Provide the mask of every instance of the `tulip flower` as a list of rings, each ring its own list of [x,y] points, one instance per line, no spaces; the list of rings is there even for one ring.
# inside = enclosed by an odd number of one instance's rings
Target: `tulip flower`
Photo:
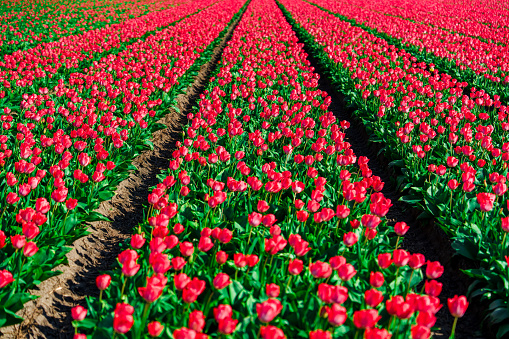
[[[227,335],[232,334],[235,330],[238,323],[238,320],[229,318],[221,319],[218,323],[218,331],[223,334]]]
[[[157,321],[153,321],[148,324],[147,327],[148,332],[151,337],[156,337],[160,336],[160,335],[164,329],[164,327],[161,323]]]
[[[262,326],[260,329],[260,334],[262,338],[263,339],[286,339],[284,332],[280,329],[274,326],[268,325],[270,326]]]
[[[276,298],[279,296],[280,292],[280,288],[278,285],[271,283],[273,284],[267,284],[266,287],[266,295],[270,298]]]
[[[81,321],[82,320],[86,317],[87,313],[87,311],[84,307],[80,306],[76,306],[71,309],[71,313],[73,320],[77,321]]]
[[[465,296],[459,296],[459,298],[456,294],[453,298],[449,298],[448,301],[448,305],[451,315],[455,318],[452,329],[451,333],[451,337],[454,337],[454,335],[458,318],[463,317],[467,309],[469,304]]]
[[[311,331],[309,334],[309,338],[312,339],[332,339],[332,335],[330,332],[322,330],[318,329],[320,330]]]
[[[231,281],[229,276],[225,273],[221,273],[217,274],[213,281],[213,286],[218,290],[220,290],[231,284]]]
[[[268,323],[274,319],[281,311],[283,306],[282,305],[280,301],[276,299],[270,299],[262,303],[257,304],[256,307],[256,311],[258,315],[259,320],[264,323]]]
[[[353,321],[355,326],[360,329],[365,329],[374,327],[378,321],[382,317],[378,315],[378,311],[374,309],[369,309],[367,310],[362,310],[354,312]]]

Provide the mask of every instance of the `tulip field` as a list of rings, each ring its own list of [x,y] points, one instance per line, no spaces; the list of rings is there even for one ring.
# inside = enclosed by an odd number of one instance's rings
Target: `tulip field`
[[[434,1],[342,0],[50,0],[40,1],[0,0],[0,333],[7,337],[207,339],[211,338],[316,339],[343,338],[509,338],[509,226],[509,139],[509,5],[491,0]],[[112,258],[106,269],[69,271],[71,250],[94,266],[95,254],[76,251],[78,240],[111,241],[92,236],[91,223],[98,222],[106,228],[114,225],[101,209],[135,173],[152,170],[155,178],[129,188],[144,199],[140,204],[123,198],[139,218],[121,239],[109,244],[103,258]],[[72,278],[66,283],[85,289],[62,300],[54,295],[60,288],[43,288],[63,272]],[[57,325],[51,314],[43,314],[44,322],[37,323],[26,314],[37,312],[40,289],[61,314]],[[162,171],[152,162],[136,163],[136,159],[159,151],[160,146],[167,150]],[[168,146],[156,143],[155,134],[170,130]],[[112,204],[117,214],[128,213]]]

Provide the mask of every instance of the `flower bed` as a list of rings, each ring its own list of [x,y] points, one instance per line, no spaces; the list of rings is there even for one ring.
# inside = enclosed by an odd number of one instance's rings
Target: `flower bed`
[[[24,303],[35,298],[26,292],[42,281],[59,273],[51,269],[67,261],[65,255],[71,248],[65,246],[87,233],[83,222],[105,219],[95,211],[101,201],[111,199],[118,184],[127,177],[133,158],[145,147],[150,146],[150,133],[165,126],[156,123],[174,103],[175,97],[193,81],[194,74],[206,62],[225,33],[242,4],[221,2],[142,41],[127,46],[124,51],[116,55],[110,55],[94,62],[90,69],[73,73],[68,82],[60,81],[54,89],[40,88],[36,93],[24,93],[19,113],[13,115],[6,109],[1,118],[0,148],[1,182],[0,186],[2,206],[0,213],[0,327],[22,320],[13,313],[22,308]],[[212,15],[216,11],[221,12],[219,16]]]
[[[384,183],[370,171],[367,158],[356,156],[345,138],[346,121],[339,122],[327,109],[331,98],[318,88],[318,79],[292,29],[272,0],[254,0],[250,4],[223,53],[220,65],[184,129],[185,135],[177,144],[167,172],[160,176],[160,183],[148,194],[147,221],[139,225],[118,259],[117,269],[96,278],[100,298],[88,298],[86,309],[79,305],[73,310],[74,326],[91,337],[140,337],[146,335],[179,338],[205,338],[232,334],[243,338],[319,338],[344,337],[388,338],[390,333],[403,337],[428,338],[440,305],[438,298],[443,284],[437,281],[444,271],[439,262],[427,262],[422,254],[412,254],[397,247],[409,226],[401,222],[389,227],[385,219],[392,202],[380,193]],[[449,302],[455,317],[461,317],[466,309],[466,298],[457,296]],[[426,282],[417,288],[425,275]]]
[[[401,168],[403,175],[397,180],[409,194],[402,199],[423,210],[422,218],[433,217],[454,241],[452,246],[460,254],[477,262],[481,267],[464,271],[478,281],[471,288],[470,297],[482,296],[489,301],[489,323],[498,326],[498,335],[502,336],[509,331],[509,312],[506,301],[509,293],[506,235],[509,230],[508,208],[506,199],[509,152],[509,144],[504,140],[508,127],[506,107],[483,91],[468,88],[470,95],[463,94],[468,85],[415,60],[410,54],[363,30],[305,3],[282,0],[281,2],[295,21],[295,25],[322,61],[336,83],[358,109],[356,113],[373,135],[373,140],[384,143],[386,155],[393,160],[392,165]]]
[[[416,57],[419,58],[418,62],[424,62],[469,84],[488,92],[492,96],[501,97],[506,104],[509,99],[509,65],[507,61],[509,53],[509,46],[486,42],[476,38],[452,33],[439,28],[402,19],[398,17],[389,16],[355,7],[345,2],[339,3],[326,0],[313,0],[312,2],[333,13],[338,13],[342,19],[348,20],[401,49],[406,49]]]

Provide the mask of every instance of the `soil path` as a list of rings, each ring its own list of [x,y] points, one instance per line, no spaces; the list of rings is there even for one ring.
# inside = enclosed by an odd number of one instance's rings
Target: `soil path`
[[[70,265],[58,267],[63,273],[42,283],[30,293],[41,297],[27,304],[19,314],[26,319],[22,324],[2,329],[2,334],[7,338],[72,338],[74,334],[70,309],[79,304],[84,304],[84,298],[89,295],[98,296],[98,291],[95,285],[95,279],[100,272],[110,270],[121,250],[119,244],[129,238],[133,230],[143,219],[143,206],[146,205],[149,188],[157,184],[157,175],[167,168],[171,154],[175,148],[175,142],[181,139],[182,127],[185,123],[187,114],[198,100],[218,62],[226,45],[240,19],[240,17],[230,28],[219,45],[214,50],[210,61],[203,65],[191,86],[177,98],[180,114],[173,110],[159,121],[168,127],[153,134],[154,150],[144,152],[132,161],[138,170],[131,173],[129,177],[120,184],[112,200],[102,203],[97,211],[109,218],[111,222],[95,222],[90,224],[89,235],[76,241],[73,245],[73,249],[67,256]]]
[[[472,280],[460,271],[473,264],[456,255],[447,236],[432,220],[423,222],[416,219],[420,212],[399,199],[402,195],[396,186],[395,179],[398,173],[394,173],[393,168],[388,166],[389,162],[383,155],[382,145],[370,142],[364,124],[353,115],[354,110],[346,105],[344,96],[331,81],[318,59],[312,55],[305,44],[304,48],[308,54],[308,58],[317,73],[321,75],[319,82],[319,88],[327,92],[333,98],[329,108],[340,121],[345,120],[350,123],[350,128],[346,130],[346,138],[357,156],[367,156],[370,160],[368,164],[374,175],[379,176],[385,184],[382,193],[394,203],[387,216],[390,226],[399,221],[404,221],[411,227],[404,238],[401,247],[411,253],[422,253],[429,261],[439,261],[445,268],[444,274],[438,281],[443,283],[443,289],[440,299],[443,307],[437,314],[436,326],[439,330],[432,332],[435,338],[449,338],[454,318],[450,315],[447,304],[447,298],[451,298],[455,295],[465,295]],[[459,319],[456,331],[456,338],[484,338],[480,332],[482,315],[480,306],[472,304],[463,318]]]

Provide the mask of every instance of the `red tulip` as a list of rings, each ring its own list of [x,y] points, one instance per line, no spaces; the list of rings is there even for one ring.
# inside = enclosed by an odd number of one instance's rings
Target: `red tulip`
[[[109,286],[111,282],[111,276],[110,276],[107,274],[102,274],[104,275],[99,275],[96,279],[96,285],[99,290],[106,290]]]
[[[231,284],[231,281],[229,276],[225,273],[221,273],[217,274],[213,281],[213,286],[218,290],[222,289]]]
[[[66,202],[66,207],[68,210],[72,210],[77,206],[78,200],[76,199],[68,199]]]
[[[146,240],[143,236],[142,234],[134,234],[131,238],[131,247],[135,249],[140,249],[144,244]]]
[[[378,216],[366,214],[362,216],[361,221],[362,225],[368,228],[373,229],[377,227],[380,224],[381,220]]]
[[[401,249],[398,249],[393,251],[393,261],[396,266],[399,267],[405,266],[408,262],[410,258],[410,254],[406,251]]]
[[[364,339],[389,339],[391,338],[391,334],[385,329],[371,328],[367,328],[365,331],[364,335]]]
[[[155,337],[161,336],[160,335],[164,329],[164,327],[161,323],[157,321],[152,321],[154,322],[150,322],[147,326],[147,329],[150,336]]]
[[[413,269],[417,269],[421,267],[425,264],[425,256],[419,253],[416,253],[411,255],[409,261],[408,260],[408,265]]]
[[[504,232],[509,232],[509,217],[508,217],[503,218],[502,216],[501,221],[501,227]]]
[[[384,277],[382,273],[380,272],[370,272],[370,285],[376,288],[378,288],[382,286],[384,282]]]
[[[231,306],[226,304],[221,304],[213,310],[215,320],[218,322],[222,320],[227,318],[231,318],[233,313]]]
[[[128,304],[118,303],[114,313],[113,328],[115,332],[125,334],[130,330],[134,323],[134,319],[132,315],[134,312],[134,308]]]
[[[371,289],[366,291],[365,290],[364,296],[366,304],[371,307],[375,308],[383,301],[384,297],[383,298],[383,293],[375,289]]]
[[[431,332],[429,328],[421,325],[415,325],[411,327],[411,331],[412,339],[426,339],[430,338],[431,334]]]
[[[191,312],[189,316],[188,327],[193,330],[197,332],[202,332],[205,325],[205,318],[204,313],[198,310],[194,310],[196,311]]]
[[[332,339],[332,336],[330,332],[322,330],[318,329],[320,330],[311,331],[309,334],[309,338],[312,339]]]
[[[325,306],[325,309],[329,323],[333,326],[341,326],[346,321],[347,317],[346,308],[343,307],[338,304],[334,304],[330,307]]]
[[[357,328],[364,329],[371,328],[375,326],[378,321],[381,317],[378,315],[378,311],[374,309],[366,309],[368,310],[363,310],[357,311],[354,313],[353,320],[354,324]]]
[[[25,236],[17,235],[15,235],[10,237],[12,246],[16,249],[20,249],[24,247],[26,243]]]
[[[442,275],[444,271],[444,267],[438,261],[432,262],[428,261],[427,264],[426,271],[426,275],[428,279],[437,279],[442,276]]]
[[[195,339],[197,338],[197,334],[194,330],[186,328],[182,328],[175,330],[173,333],[173,338],[176,339]]]
[[[317,261],[317,262],[310,264],[309,269],[313,277],[320,279],[327,278],[331,275],[332,271],[331,267],[328,263],[324,263],[320,261]]]
[[[265,213],[269,208],[270,207],[267,202],[263,200],[259,200],[257,204],[257,210],[261,213]]]
[[[356,233],[352,232],[348,232],[343,235],[343,240],[344,244],[348,247],[350,247],[356,244],[358,240],[358,237]]]
[[[357,272],[354,267],[350,264],[346,263],[348,264],[341,265],[337,270],[339,278],[344,281],[347,281],[351,279]]]
[[[179,273],[181,274],[176,274],[174,277],[174,284],[177,290],[183,290],[191,280],[185,273]]]
[[[279,296],[280,292],[280,288],[278,285],[271,283],[273,284],[267,284],[266,287],[266,295],[270,298],[276,298]]]
[[[394,227],[395,233],[399,236],[403,236],[406,234],[410,227],[404,222],[397,222]]]
[[[467,309],[469,304],[465,296],[459,296],[459,298],[456,294],[453,298],[449,298],[448,301],[448,305],[450,312],[453,317],[458,318],[463,317]]]
[[[233,333],[235,330],[239,320],[228,318],[225,319],[223,319],[218,322],[218,330],[220,333],[228,335]]]
[[[424,326],[428,328],[432,328],[435,324],[436,323],[436,319],[435,315],[431,312],[424,312],[420,311],[416,319],[417,324]]]
[[[437,297],[441,294],[442,288],[442,283],[440,283],[435,280],[425,281],[425,290],[426,294],[431,295],[429,296]]]
[[[33,256],[34,255],[38,252],[39,248],[37,246],[34,242],[27,242],[24,247],[23,250],[23,252],[24,256],[29,257]]]
[[[80,306],[76,306],[71,309],[71,313],[73,320],[77,321],[81,321],[82,320],[86,317],[87,313],[87,311],[84,307]]]
[[[8,285],[14,281],[12,274],[8,271],[6,270],[1,270],[0,273],[0,288],[2,288]]]
[[[303,268],[303,261],[302,261],[298,259],[294,259],[289,262],[288,270],[290,274],[294,275],[298,275],[302,272]]]
[[[285,336],[283,331],[280,329],[274,326],[268,325],[270,326],[262,326],[260,329],[260,334],[263,339],[286,339],[286,336]]]
[[[477,202],[479,203],[481,211],[484,212],[488,212],[492,210],[496,195],[491,193],[478,193],[477,196]]]
[[[183,242],[179,244],[180,251],[183,256],[188,257],[192,255],[194,251],[194,247],[192,243],[188,242]]]
[[[127,260],[122,266],[122,272],[125,276],[130,277],[136,275],[140,268],[140,265],[136,263],[136,260]]]
[[[220,265],[224,264],[227,260],[228,258],[228,254],[226,252],[222,251],[218,251],[216,254],[216,260],[219,265]]]
[[[251,226],[255,227],[259,225],[262,221],[262,215],[256,212],[252,212],[252,213],[248,215],[248,221]]]
[[[162,274],[159,273],[151,277],[147,277],[147,283],[146,287],[138,287],[138,291],[140,295],[147,303],[151,303],[158,299],[162,294],[164,288],[167,282],[167,278]]]
[[[338,205],[336,208],[336,215],[338,219],[344,219],[348,217],[350,213],[350,209],[344,205]]]
[[[256,311],[261,322],[265,323],[269,323],[271,321],[280,313],[282,309],[282,305],[280,301],[276,299],[270,299],[262,303],[257,304],[256,307]]]

